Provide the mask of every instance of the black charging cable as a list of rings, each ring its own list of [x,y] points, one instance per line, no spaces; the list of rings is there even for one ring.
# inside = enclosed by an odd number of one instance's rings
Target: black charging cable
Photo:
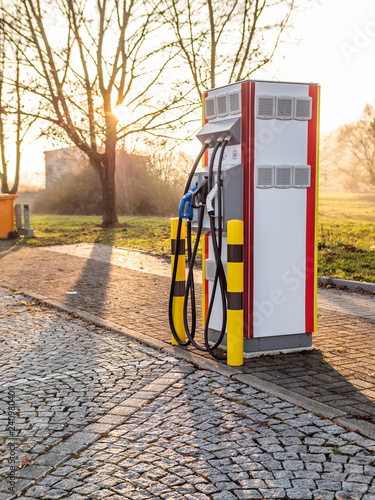
[[[190,344],[190,340],[182,341],[179,337],[176,331],[172,312],[173,300],[175,289],[178,262],[178,258],[180,249],[182,218],[179,217],[177,229],[176,242],[176,250],[174,260],[174,266],[173,266],[169,300],[169,323],[172,334],[177,343],[183,346],[186,346]],[[197,157],[191,170],[184,190],[184,196],[189,191],[195,172],[204,154],[212,141],[206,141]],[[191,301],[193,309],[191,314],[195,317],[196,316],[195,309],[195,303],[194,288],[192,294]]]
[[[218,355],[215,351],[222,341],[225,334],[227,319],[227,286],[225,272],[221,257],[222,247],[222,182],[221,177],[222,165],[226,146],[230,140],[230,136],[223,140],[218,164],[217,175],[217,199],[218,203],[217,218],[217,236],[216,234],[215,211],[209,211],[211,237],[215,260],[216,270],[208,309],[206,318],[204,336],[206,350],[216,359],[221,360],[225,360],[226,356]],[[219,284],[222,307],[222,324],[220,333],[216,342],[210,346],[209,337],[209,325],[211,317],[218,283]],[[213,167],[209,169],[208,180],[208,189],[213,186]]]

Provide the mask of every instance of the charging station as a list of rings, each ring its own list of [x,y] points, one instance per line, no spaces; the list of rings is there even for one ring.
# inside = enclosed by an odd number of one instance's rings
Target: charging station
[[[219,346],[226,348],[226,325],[229,300],[226,285],[228,256],[230,261],[239,262],[239,249],[227,242],[228,221],[235,220],[243,221],[243,244],[241,248],[243,293],[238,297],[236,309],[242,308],[243,354],[308,349],[312,347],[312,334],[316,329],[317,285],[317,256],[316,239],[318,179],[319,86],[315,84],[258,81],[248,80],[208,91],[204,99],[204,125],[197,135],[203,146],[190,175],[180,207],[180,220],[187,219],[188,235],[192,228],[203,241],[203,284],[202,305],[205,330],[205,350],[211,351]],[[185,317],[183,321],[188,340],[177,343],[194,343],[194,328],[187,324],[187,301],[193,301],[193,263],[196,253],[190,247],[188,280],[182,290],[185,303],[182,307]],[[171,298],[176,293],[172,275]],[[173,314],[169,315],[173,334]],[[177,249],[181,246],[176,242],[173,249]],[[204,166],[198,168],[201,159]]]

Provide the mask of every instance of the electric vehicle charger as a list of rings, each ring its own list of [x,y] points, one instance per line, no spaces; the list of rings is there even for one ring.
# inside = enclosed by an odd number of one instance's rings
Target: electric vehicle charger
[[[192,345],[200,351],[207,352],[216,359],[225,361],[226,357],[215,352],[224,338],[227,320],[227,289],[226,278],[223,263],[221,258],[222,250],[222,187],[221,172],[225,149],[232,137],[228,136],[218,138],[213,148],[208,170],[207,181],[198,188],[191,185],[198,165],[204,154],[211,144],[213,140],[207,139],[196,160],[188,177],[179,209],[179,216],[176,240],[176,250],[173,267],[169,301],[169,321],[172,334],[178,344],[184,346]],[[196,307],[194,283],[194,267],[203,227],[204,211],[208,213],[216,267],[211,297],[208,308],[204,331],[204,346],[199,345],[195,340],[196,328]],[[183,316],[184,328],[187,340],[180,340],[175,328],[172,307],[176,284],[176,279],[178,263],[178,258],[181,246],[181,231],[183,220],[186,220],[187,229],[188,275],[185,288],[183,307]],[[220,336],[214,344],[210,346],[208,332],[211,315],[218,285],[219,284],[223,315]],[[198,209],[198,222],[196,240],[192,251],[192,230],[193,208]],[[217,171],[216,183],[214,185],[214,163],[219,148],[220,152]],[[191,306],[191,328],[188,319],[189,295]],[[215,201],[217,197],[217,229],[215,223]]]
[[[312,336],[317,324],[317,238],[316,224],[318,184],[319,112],[320,89],[318,84],[247,80],[205,91],[203,107],[204,124],[196,135],[203,147],[189,175],[179,209],[179,219],[173,219],[172,277],[169,313],[173,345],[191,345],[220,359],[226,349],[228,364],[239,367],[244,358],[265,352],[307,350],[312,349]],[[198,330],[195,299],[194,268],[200,239],[204,243],[202,296],[203,328]],[[196,169],[204,154],[205,160],[203,169]],[[185,243],[187,248],[188,273],[185,268]],[[192,230],[196,231],[197,243],[192,244]]]

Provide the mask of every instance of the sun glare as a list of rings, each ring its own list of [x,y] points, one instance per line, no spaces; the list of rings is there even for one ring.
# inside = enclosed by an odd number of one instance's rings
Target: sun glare
[[[113,112],[113,113],[119,121],[122,125],[123,124],[130,120],[130,118],[132,114],[132,112],[126,104],[124,101],[123,103],[119,105],[114,107]]]

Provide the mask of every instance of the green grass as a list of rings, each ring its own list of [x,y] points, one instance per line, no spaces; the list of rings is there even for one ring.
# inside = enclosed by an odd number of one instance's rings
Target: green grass
[[[330,192],[322,192],[319,199],[318,238],[319,257],[318,262],[318,275],[362,281],[375,282],[375,194],[362,194]]]
[[[170,222],[168,218],[151,217],[147,218],[139,217],[120,217],[119,221],[126,226],[112,229],[104,229],[97,226],[101,223],[101,217],[95,216],[66,216],[32,215],[30,224],[33,228],[36,238],[26,240],[20,239],[17,243],[35,246],[73,244],[82,242],[97,243],[166,254],[170,253]]]
[[[353,194],[323,191],[320,195],[319,204],[318,239],[319,252],[318,275],[371,282],[375,282],[375,194]],[[119,217],[125,227],[110,229],[97,228],[101,221],[101,217],[85,216],[52,216],[32,215],[31,224],[37,238],[26,240],[18,240],[18,243],[39,246],[87,242],[136,249],[164,254],[170,254],[170,218]]]

